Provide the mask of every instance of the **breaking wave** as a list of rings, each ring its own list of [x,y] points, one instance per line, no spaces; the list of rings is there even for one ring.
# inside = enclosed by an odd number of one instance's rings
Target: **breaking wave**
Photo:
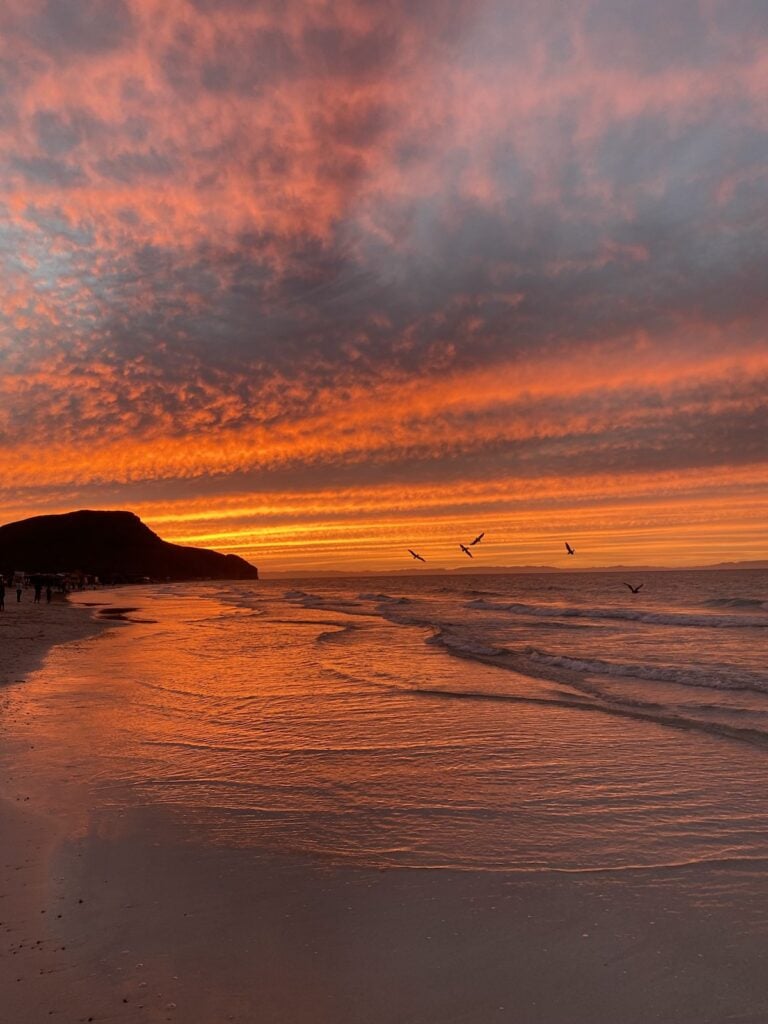
[[[701,668],[672,666],[651,663],[637,664],[622,662],[614,662],[596,658],[588,659],[572,657],[562,654],[555,654],[530,647],[525,649],[524,655],[533,662],[580,673],[624,677],[660,682],[669,682],[682,685],[725,690],[750,690],[760,693],[768,693],[768,678],[754,673],[734,672],[731,668],[718,672],[716,667]]]
[[[499,612],[511,612],[521,615],[533,616],[599,619],[642,622],[647,624],[709,628],[768,628],[768,614],[759,616],[737,615],[719,615],[620,608],[579,606],[565,606],[550,604],[529,604],[520,602],[500,603],[478,599],[466,603],[466,608]]]

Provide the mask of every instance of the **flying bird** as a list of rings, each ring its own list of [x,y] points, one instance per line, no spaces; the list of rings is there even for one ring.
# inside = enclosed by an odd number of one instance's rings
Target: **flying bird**
[[[638,593],[643,586],[643,583],[635,587],[630,584],[625,582],[624,585],[628,587],[631,591],[634,594]]]
[[[568,555],[574,555],[575,553],[575,548],[574,550],[566,540],[565,545]]]
[[[484,531],[477,536],[470,543],[470,545],[474,545],[480,542],[484,536]]]
[[[413,558],[422,562],[426,562],[426,559],[421,556],[417,553],[410,549],[407,549]]]
[[[467,556],[471,558],[473,557],[472,553],[469,549],[468,547],[463,544],[459,543],[461,544],[459,545],[461,549]]]

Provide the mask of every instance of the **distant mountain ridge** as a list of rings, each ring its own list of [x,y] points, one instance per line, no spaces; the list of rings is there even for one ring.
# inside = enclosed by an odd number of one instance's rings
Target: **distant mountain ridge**
[[[570,564],[562,567],[549,565],[495,566],[472,565],[449,568],[430,566],[389,570],[319,570],[312,572],[302,572],[294,570],[275,570],[268,573],[268,578],[277,578],[364,577],[431,575],[491,575],[563,573],[614,572],[618,573],[709,571],[768,570],[768,560],[750,560],[752,561],[727,562],[705,565],[683,566],[633,565],[582,566]]]
[[[132,580],[139,578],[182,580],[205,578],[226,579],[258,579],[258,569],[238,556],[205,549],[172,544],[164,541],[131,512],[81,510],[57,515],[42,515],[0,526],[0,571],[5,577],[18,570],[29,572],[67,572],[80,571],[107,581]]]

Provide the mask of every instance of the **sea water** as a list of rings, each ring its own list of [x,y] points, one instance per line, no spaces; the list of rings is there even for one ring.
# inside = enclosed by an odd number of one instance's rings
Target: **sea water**
[[[44,667],[13,694],[24,710],[14,717],[17,755],[26,778],[46,778],[49,804],[61,812],[76,789],[103,823],[132,807],[163,815],[190,839],[360,866],[505,871],[667,868],[707,862],[760,866],[768,856],[768,573],[743,571],[608,573],[402,576],[129,587],[77,595],[78,603],[132,608],[107,633],[53,650]],[[644,586],[634,595],[624,582]]]

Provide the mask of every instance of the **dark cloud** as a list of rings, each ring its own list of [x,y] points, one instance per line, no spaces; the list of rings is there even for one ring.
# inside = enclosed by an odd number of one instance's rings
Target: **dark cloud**
[[[627,66],[649,73],[658,73],[685,65],[703,66],[717,55],[717,42],[708,30],[705,13],[699,0],[646,0],[642,3],[636,3],[631,0],[592,0],[585,23],[595,59],[619,66]]]
[[[81,133],[72,122],[62,117],[58,112],[50,110],[36,111],[33,120],[33,126],[37,136],[38,143],[42,151],[52,158],[67,154],[81,142]]]
[[[126,151],[119,153],[112,157],[97,161],[94,165],[95,170],[104,177],[126,184],[151,178],[167,178],[171,176],[174,170],[175,162],[172,157],[151,150],[147,152]]]
[[[10,162],[10,167],[31,182],[63,188],[69,188],[83,184],[87,181],[87,177],[80,167],[52,157],[33,156],[13,158]]]
[[[742,0],[737,5],[720,0],[714,7],[712,14],[714,23],[721,37],[736,40],[743,55],[746,48],[762,45],[768,34],[768,8],[762,0]]]
[[[302,34],[301,47],[302,57],[308,61],[311,67],[326,75],[339,76],[362,83],[371,78],[376,79],[392,70],[399,52],[400,38],[394,24],[389,21],[377,25],[365,33],[350,32],[344,25],[327,25],[309,24]]]
[[[289,36],[277,27],[255,29],[244,33],[239,25],[226,23],[216,34],[201,60],[199,37],[187,26],[180,27],[173,41],[164,51],[162,65],[169,82],[178,90],[202,89],[217,94],[233,93],[251,97],[278,87],[282,81],[297,75],[306,76],[309,71]]]
[[[115,49],[125,44],[133,30],[133,21],[129,7],[124,0],[47,0],[40,8],[29,16],[24,26],[29,37],[49,54],[60,57],[88,56]]]
[[[281,80],[301,72],[301,62],[288,36],[282,31],[273,28],[253,32],[246,35],[238,34],[234,38],[221,36],[216,40],[213,51],[201,68],[200,81],[203,88],[216,92],[230,91],[251,94],[267,88],[274,88]]]

